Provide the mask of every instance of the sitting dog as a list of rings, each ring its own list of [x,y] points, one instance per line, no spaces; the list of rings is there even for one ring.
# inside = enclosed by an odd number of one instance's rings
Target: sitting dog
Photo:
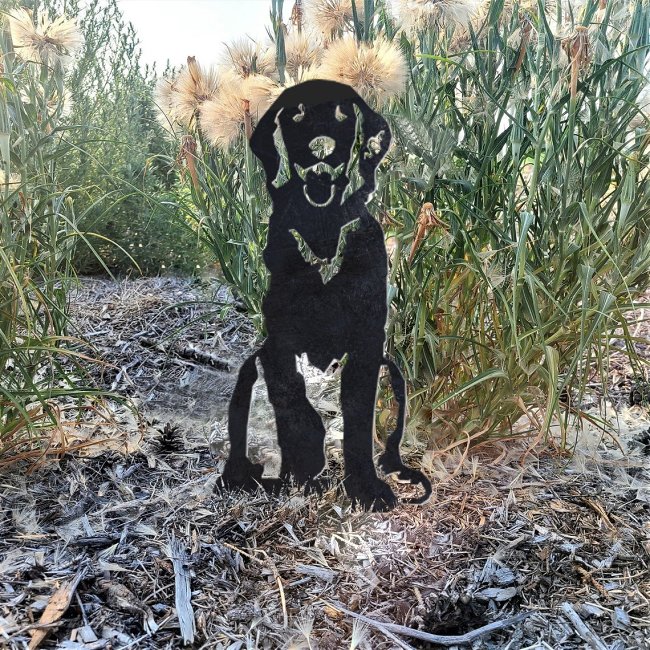
[[[351,87],[334,82],[314,79],[286,89],[262,117],[250,140],[252,150],[262,163],[273,205],[263,259],[270,272],[270,288],[262,304],[268,336],[261,348],[243,363],[229,407],[230,455],[222,478],[226,485],[253,488],[268,481],[262,478],[263,467],[247,459],[247,429],[252,387],[257,377],[256,358],[261,361],[270,402],[274,410],[282,457],[280,480],[292,477],[300,484],[315,486],[325,465],[323,422],[306,397],[305,382],[296,367],[296,356],[307,353],[310,363],[324,372],[334,360],[342,361],[341,396],[344,426],[345,489],[352,501],[367,509],[388,510],[398,502],[391,488],[377,476],[373,458],[373,433],[379,373],[383,365],[388,367],[395,396],[399,405],[398,422],[378,463],[384,472],[423,487],[424,495],[406,502],[423,503],[431,494],[431,482],[419,471],[407,468],[401,461],[399,448],[404,426],[406,402],[405,382],[398,368],[384,353],[387,312],[387,257],[382,229],[365,207],[375,188],[375,170],[389,148],[391,136],[387,122],[367,105]]]

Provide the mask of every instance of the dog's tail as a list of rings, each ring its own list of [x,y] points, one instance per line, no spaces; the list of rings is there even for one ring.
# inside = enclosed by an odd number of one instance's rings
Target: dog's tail
[[[384,356],[383,363],[389,370],[393,392],[398,404],[398,412],[396,428],[388,437],[385,451],[379,459],[380,466],[386,474],[397,473],[400,480],[407,481],[414,485],[421,485],[424,491],[424,495],[420,497],[404,499],[404,503],[417,504],[425,503],[430,497],[432,493],[432,487],[430,481],[421,471],[412,469],[404,465],[400,453],[400,446],[403,436],[406,413],[406,384],[403,376],[396,364],[390,357]]]

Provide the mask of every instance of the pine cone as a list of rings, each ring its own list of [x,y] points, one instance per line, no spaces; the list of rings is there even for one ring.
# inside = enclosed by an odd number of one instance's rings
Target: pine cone
[[[163,453],[175,453],[180,451],[181,447],[181,439],[179,435],[180,426],[167,422],[162,429],[158,429],[159,435],[159,451]]]

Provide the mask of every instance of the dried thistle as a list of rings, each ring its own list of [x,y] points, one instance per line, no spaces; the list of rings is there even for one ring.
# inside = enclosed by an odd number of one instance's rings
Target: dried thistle
[[[247,37],[243,37],[233,41],[225,46],[220,62],[223,68],[233,73],[237,76],[244,79],[254,74],[260,74],[264,75],[272,72],[275,66],[275,53],[274,49],[269,47],[263,48]]]
[[[40,115],[40,119],[42,119],[42,108],[46,107],[48,116],[52,117],[56,114],[60,118],[69,116],[72,110],[73,102],[72,95],[68,88],[63,89],[57,88],[53,89],[49,96],[45,99],[42,87],[38,87],[30,93],[25,87],[20,90],[20,97],[23,104],[27,105],[31,104],[35,106]]]
[[[242,132],[252,133],[252,129],[264,112],[272,102],[277,85],[270,79],[261,75],[251,75],[245,79],[225,79],[218,97],[205,103],[200,118],[200,126],[203,133],[212,145],[221,148],[227,148],[235,142]]]
[[[191,56],[187,58],[187,65],[178,76],[174,84],[174,91],[169,95],[173,103],[172,112],[177,122],[187,127],[199,116],[203,104],[207,101],[213,99],[217,96],[220,86],[220,80],[215,67],[204,68],[197,62],[195,57]]]
[[[183,173],[186,168],[189,173],[194,187],[197,193],[200,189],[199,181],[196,166],[196,160],[197,144],[195,138],[190,135],[183,135],[181,139],[181,144],[179,153],[177,158],[177,162]],[[182,166],[184,162],[185,167]]]
[[[156,102],[161,110],[160,121],[165,128],[173,131],[175,125],[179,125],[186,129],[195,124],[204,103],[216,97],[222,84],[216,69],[212,67],[205,69],[196,61],[195,57],[188,57],[186,66],[175,79],[162,78],[158,81],[155,93]]]
[[[314,616],[309,612],[302,615],[295,621],[295,627],[298,632],[303,636],[307,644],[307,647],[311,648],[311,637],[313,632],[314,620]]]
[[[10,15],[8,19],[14,50],[23,60],[36,62],[55,67],[65,67],[70,58],[80,47],[83,41],[81,34],[74,20],[62,16],[51,22],[42,12],[36,24],[34,24],[31,12],[24,8],[20,8]]]
[[[363,97],[377,103],[382,103],[404,91],[407,77],[406,63],[401,52],[393,42],[380,38],[371,43],[358,43],[354,38],[345,38],[332,42],[324,54],[322,63],[318,70],[321,77],[350,85]]]
[[[521,39],[519,47],[519,52],[517,60],[515,64],[514,73],[516,74],[520,69],[525,59],[529,43],[532,30],[532,26],[529,20],[525,20],[521,28]]]
[[[352,636],[350,641],[349,650],[355,650],[361,646],[361,644],[367,641],[369,634],[369,630],[368,625],[358,620],[360,619],[355,619],[353,623],[352,630]]]
[[[305,8],[307,22],[312,25],[317,31],[321,32],[328,41],[340,36],[346,31],[352,31],[353,27],[353,15],[352,0],[307,0]],[[363,2],[360,0],[355,3],[358,18],[363,21]]]
[[[539,5],[538,0],[505,0],[500,16],[500,22],[510,23],[509,22],[517,11],[520,20],[523,21],[539,14]],[[556,5],[555,0],[547,0],[544,4],[544,8],[546,15],[555,17]],[[491,0],[483,0],[478,12],[486,17],[490,7]]]
[[[161,125],[169,131],[173,131],[173,127],[179,123],[175,113],[177,92],[176,83],[175,79],[164,78],[160,78],[157,83],[154,94],[155,102],[160,110],[158,117]]]
[[[286,59],[285,70],[288,76],[294,79],[300,79],[304,72],[319,64],[323,53],[323,47],[316,34],[310,32],[300,31],[292,31],[285,38],[285,47]]]
[[[290,16],[290,23],[294,26],[300,31],[303,26],[305,17],[304,13],[303,0],[295,0]]]
[[[590,59],[589,52],[589,44],[588,27],[580,25],[576,26],[574,34],[568,38],[563,40],[562,44],[569,58],[571,66],[570,87],[570,95],[571,99],[575,99],[577,94],[577,84],[580,71],[584,70],[589,64]]]
[[[399,13],[403,27],[412,32],[418,32],[433,28],[438,29],[453,26],[467,27],[475,16],[478,15],[481,4],[481,0],[398,0]]]
[[[307,69],[298,69],[297,74],[294,78],[288,74],[284,84],[275,83],[274,85],[269,88],[270,100],[265,109],[269,107],[282,93],[286,89],[293,86],[308,80],[324,78],[319,68],[315,66]]]
[[[408,263],[411,264],[417,250],[429,231],[436,227],[443,227],[447,225],[439,220],[433,204],[429,202],[425,202],[421,207],[417,221],[417,229],[415,237],[413,241],[408,260]]]

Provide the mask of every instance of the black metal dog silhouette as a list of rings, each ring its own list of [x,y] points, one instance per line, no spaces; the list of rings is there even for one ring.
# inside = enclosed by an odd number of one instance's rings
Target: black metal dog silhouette
[[[325,466],[323,422],[308,400],[304,381],[296,366],[296,356],[306,352],[310,363],[324,372],[335,359],[342,362],[341,393],[344,427],[345,490],[354,502],[367,509],[388,510],[398,502],[391,488],[377,476],[373,459],[373,433],[378,380],[382,365],[388,368],[399,409],[397,424],[378,463],[385,473],[398,473],[399,479],[423,486],[424,496],[405,501],[422,504],[431,495],[431,484],[422,472],[404,466],[399,451],[405,421],[406,393],[404,380],[396,364],[384,354],[387,311],[387,258],[382,229],[365,207],[375,188],[375,170],[389,148],[391,136],[388,124],[347,85],[314,79],[285,90],[261,119],[250,141],[251,148],[263,165],[273,206],[264,258],[270,273],[270,288],[262,304],[268,335],[262,347],[243,363],[229,407],[230,455],[222,478],[225,485],[252,488],[274,482],[262,478],[263,466],[252,463],[247,456],[247,430],[253,384],[257,378],[256,359],[261,361],[270,402],[274,410],[282,457],[280,481],[292,478],[308,487],[318,487],[318,476]]]

